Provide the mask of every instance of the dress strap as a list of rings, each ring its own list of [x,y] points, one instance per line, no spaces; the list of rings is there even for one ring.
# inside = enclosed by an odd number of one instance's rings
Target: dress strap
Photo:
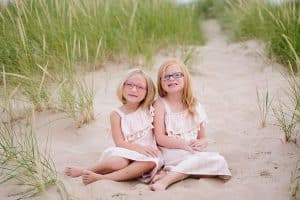
[[[125,115],[119,108],[117,108],[113,110],[119,114],[122,119]]]
[[[165,109],[167,113],[171,113],[171,110],[169,105],[165,99],[163,98],[161,98],[162,101],[164,105]]]

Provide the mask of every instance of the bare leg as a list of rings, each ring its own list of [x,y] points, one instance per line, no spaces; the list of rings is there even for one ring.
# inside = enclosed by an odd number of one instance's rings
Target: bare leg
[[[102,161],[99,163],[95,165],[88,168],[86,169],[88,170],[97,173],[104,174],[113,172],[119,170],[128,166],[130,162],[128,159],[120,157],[115,156],[111,156],[113,157],[110,157],[104,161]]]
[[[129,166],[128,165],[130,161],[127,159],[121,157],[117,157],[116,156],[112,157],[109,157],[107,160],[99,162],[85,169],[96,173],[101,173],[103,174],[112,172],[123,168],[127,166]],[[66,167],[64,171],[65,174],[72,177],[77,177],[82,175],[84,170],[84,168],[74,167]]]
[[[156,191],[162,190],[166,190],[168,186],[169,186],[174,183],[178,181],[180,181],[188,177],[189,175],[181,173],[175,172],[168,172],[164,177],[156,182],[150,186],[151,190]]]
[[[151,162],[135,161],[134,161],[126,167],[108,174],[103,175],[94,173],[94,172],[88,170],[84,170],[83,172],[82,179],[83,183],[86,185],[99,180],[104,179],[116,181],[121,181],[130,180],[141,176],[151,170],[155,167],[155,163]]]

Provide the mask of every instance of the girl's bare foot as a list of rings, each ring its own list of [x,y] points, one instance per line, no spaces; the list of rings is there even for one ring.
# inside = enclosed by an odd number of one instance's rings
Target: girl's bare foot
[[[87,170],[83,170],[82,176],[82,180],[85,185],[86,185],[99,180],[102,179],[102,175],[101,174],[97,174],[91,171]]]
[[[153,184],[164,177],[167,173],[167,171],[163,170],[159,171],[152,179],[151,182]]]
[[[225,182],[231,179],[231,176],[225,175],[219,175],[217,176],[220,180],[221,179]]]
[[[162,181],[157,181],[157,182],[151,185],[150,184],[150,189],[154,191],[162,191],[166,190],[167,187],[168,186],[162,183],[160,182]]]
[[[66,167],[64,171],[64,172],[67,176],[76,177],[81,176],[83,172],[83,169],[75,167]]]

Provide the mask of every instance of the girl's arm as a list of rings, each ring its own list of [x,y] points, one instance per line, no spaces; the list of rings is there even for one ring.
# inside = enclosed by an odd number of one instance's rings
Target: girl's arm
[[[188,142],[185,141],[185,140],[177,138],[169,137],[166,135],[165,124],[165,109],[162,101],[160,100],[156,100],[154,104],[154,113],[155,111],[154,118],[154,131],[156,140],[158,144],[159,145],[167,148],[178,149],[184,149],[189,151],[192,150],[189,146]]]
[[[193,140],[190,142],[190,146],[191,146],[193,150],[198,151],[206,151],[207,149],[208,143],[206,139],[205,128],[204,123],[201,123],[200,126],[200,130],[198,131],[197,140]]]
[[[114,111],[110,114],[110,116],[111,130],[113,139],[116,146],[124,148],[138,152],[148,156],[153,156],[153,157],[157,156],[157,150],[154,149],[154,148],[142,146],[137,144],[133,144],[129,142],[126,141],[122,133],[121,126],[121,119],[119,115]]]
[[[202,139],[206,139],[205,128],[204,123],[203,121],[200,125],[200,131],[198,131],[198,134],[197,139],[201,140]]]

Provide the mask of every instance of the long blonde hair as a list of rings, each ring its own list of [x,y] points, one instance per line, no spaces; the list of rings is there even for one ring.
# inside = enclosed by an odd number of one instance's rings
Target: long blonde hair
[[[193,93],[191,80],[190,75],[188,69],[184,64],[179,61],[175,59],[171,59],[166,61],[159,67],[157,78],[157,83],[158,93],[160,97],[164,97],[167,96],[167,92],[163,90],[161,83],[162,79],[162,77],[168,67],[173,66],[179,67],[179,68],[182,72],[184,75],[184,85],[182,97],[182,102],[185,108],[187,108],[190,114],[193,116],[195,115],[196,111],[197,100]]]
[[[154,83],[150,76],[146,74],[143,70],[138,68],[134,68],[134,69],[129,70],[126,76],[122,79],[117,88],[117,95],[120,101],[124,104],[126,104],[126,100],[123,95],[123,90],[124,84],[128,78],[129,79],[132,76],[138,74],[145,78],[147,86],[147,89],[146,94],[144,99],[140,104],[139,106],[145,109],[145,108],[149,109],[152,104],[153,104],[155,95],[156,92]]]

